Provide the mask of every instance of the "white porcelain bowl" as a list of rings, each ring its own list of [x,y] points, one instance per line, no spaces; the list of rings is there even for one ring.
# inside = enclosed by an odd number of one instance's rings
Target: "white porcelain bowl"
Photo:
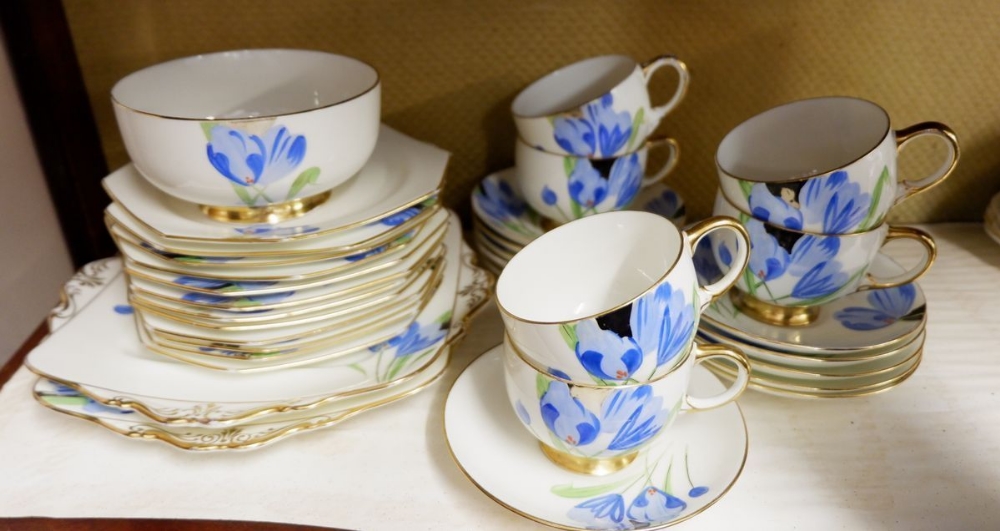
[[[193,203],[224,207],[260,207],[316,196],[344,182],[361,169],[373,151],[378,134],[380,111],[380,77],[373,67],[357,59],[318,51],[269,49],[222,52],[177,59],[142,69],[123,78],[111,89],[114,109],[127,151],[141,174],[164,192]]]

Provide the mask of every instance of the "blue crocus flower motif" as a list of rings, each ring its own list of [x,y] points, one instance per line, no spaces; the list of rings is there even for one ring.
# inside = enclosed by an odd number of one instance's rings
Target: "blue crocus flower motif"
[[[404,357],[422,351],[431,347],[444,338],[449,327],[448,323],[443,324],[438,322],[433,322],[427,325],[422,326],[414,320],[404,332],[391,339],[387,340],[384,346],[396,349],[394,357],[399,358]]]
[[[613,331],[601,329],[591,318],[576,324],[577,342],[575,350],[577,357],[581,364],[589,373],[602,379],[619,381],[628,379],[638,369],[642,362],[643,352],[631,337],[622,337]]]
[[[666,189],[659,195],[655,197],[643,206],[644,211],[656,214],[666,218],[671,219],[679,214],[680,205],[680,201],[676,193],[672,190]]]
[[[218,172],[234,183],[243,186],[256,186],[264,187],[288,175],[302,162],[306,151],[306,138],[301,135],[291,135],[285,126],[274,126],[267,131],[263,138],[222,124],[214,126],[210,133],[210,141],[206,148],[209,161]]]
[[[105,405],[87,397],[86,401],[82,407],[83,412],[94,414],[109,414],[126,416],[134,413],[134,410],[122,409]]]
[[[518,400],[515,405],[515,410],[519,418],[524,425],[530,426],[531,422],[531,418],[523,404]]]
[[[772,194],[764,183],[755,183],[748,198],[748,202],[752,215],[756,218],[780,226],[793,229],[801,229],[803,225],[803,216],[799,209],[783,199]]]
[[[724,275],[719,265],[718,261],[712,253],[710,238],[703,238],[696,247],[692,258],[694,267],[700,283],[704,285],[710,284],[716,282]],[[718,244],[720,259],[725,266],[731,264],[732,257],[731,252],[725,244],[721,242]]]
[[[477,196],[479,206],[491,217],[500,221],[521,216],[525,210],[525,204],[523,200],[513,189],[508,182],[492,178],[488,178],[483,180],[480,186],[480,192]]]
[[[556,204],[558,200],[558,196],[548,185],[544,185],[542,190],[541,195],[543,202],[547,205],[552,206]]]
[[[632,118],[627,111],[615,112],[613,108],[613,96],[609,93],[592,103],[586,105],[582,117],[559,117],[554,120],[554,139],[559,146],[569,154],[586,157],[610,157],[625,146],[632,134]]]
[[[584,446],[594,441],[600,432],[600,420],[577,399],[571,395],[567,384],[556,381],[550,381],[547,390],[540,398],[540,407],[542,419],[549,430],[564,443],[573,447]]]
[[[572,199],[578,204],[585,208],[591,208],[597,206],[605,200],[608,194],[608,183],[587,159],[578,159],[569,177],[568,184],[568,190]]]
[[[808,299],[825,297],[839,291],[847,282],[850,276],[840,268],[840,264],[835,261],[821,262],[805,273],[796,283],[791,292],[792,296],[801,299]]]
[[[555,368],[550,367],[547,369],[547,373],[560,379],[568,381],[572,381],[570,376],[564,372],[560,370]]]
[[[615,208],[619,209],[629,205],[632,201],[640,188],[642,177],[642,169],[639,163],[639,158],[637,154],[633,153],[616,159],[611,168],[609,176],[609,195],[615,198]]]
[[[635,499],[629,507],[627,514],[629,519],[636,522],[649,523],[657,523],[666,522],[674,518],[686,509],[687,505],[684,501],[652,486],[647,486]]]
[[[825,177],[808,180],[799,192],[800,207],[806,221],[811,224],[821,224],[823,233],[834,234],[847,233],[861,223],[867,215],[871,201],[870,195],[862,192],[859,184],[849,181],[847,171],[836,171]]]
[[[750,236],[751,248],[749,267],[755,276],[765,281],[777,278],[784,274],[791,260],[789,253],[779,245],[777,239],[766,231],[762,222],[755,219],[750,219],[744,224]]]
[[[664,282],[652,292],[641,297],[634,303],[630,318],[630,326],[634,337],[644,355],[655,355],[658,368],[673,359],[687,347],[695,333],[694,306],[687,302],[684,293],[680,290],[674,290],[668,282]]]
[[[847,307],[835,313],[835,318],[845,327],[853,330],[866,331],[884,328],[908,316],[912,309],[916,299],[916,288],[912,283],[894,288],[890,288],[871,291],[867,296],[867,300],[871,307]]]
[[[179,276],[174,279],[174,283],[181,285],[199,288],[203,289],[218,290],[233,286],[243,289],[253,289],[267,287],[275,284],[277,281],[233,281],[199,277],[185,276]]]
[[[693,498],[699,497],[705,494],[709,491],[709,487],[705,486],[697,486],[690,489],[688,495]]]
[[[590,529],[632,529],[631,523],[625,520],[625,500],[620,494],[612,493],[587,500],[573,507],[567,514],[569,518],[582,523]]]
[[[373,249],[352,255],[344,257],[344,260],[351,262],[356,262],[384,252],[388,247],[388,245],[383,245]]]
[[[607,449],[613,450],[629,450],[644,444],[661,431],[669,412],[662,407],[662,398],[653,395],[651,386],[646,385],[633,388],[621,389],[611,394],[602,404],[601,419],[601,432],[615,434]]]
[[[118,304],[113,307],[113,310],[120,315],[130,315],[134,313],[134,306],[127,304]]]
[[[288,237],[311,233],[319,231],[318,227],[308,225],[293,227],[278,227],[267,224],[257,224],[244,227],[235,227],[233,231],[242,236],[261,236]]]
[[[400,225],[411,219],[421,212],[421,207],[410,207],[403,210],[382,218],[379,222],[381,224],[393,227]]]

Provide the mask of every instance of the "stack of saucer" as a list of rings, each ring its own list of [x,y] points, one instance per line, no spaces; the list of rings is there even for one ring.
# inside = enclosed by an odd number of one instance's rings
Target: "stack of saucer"
[[[524,201],[518,190],[514,179],[516,169],[512,167],[486,176],[471,194],[473,218],[473,243],[481,258],[483,266],[497,276],[510,259],[525,246],[552,227],[533,208]],[[670,220],[678,227],[683,227],[686,220],[686,211],[681,197],[669,187],[661,183],[655,183],[637,192],[637,197],[626,210],[642,210],[660,215]]]
[[[613,55],[589,58],[561,68],[533,82],[515,98],[511,110],[519,134],[515,144],[515,168],[487,176],[472,196],[476,244],[488,268],[497,273],[518,250],[552,227],[598,213],[635,208],[636,203],[660,210],[671,219],[684,213],[675,194],[658,183],[675,168],[678,158],[678,143],[671,138],[650,136],[662,119],[678,105],[686,93],[689,79],[685,63],[672,56],[661,56],[641,65],[627,56]],[[679,81],[672,97],[662,105],[653,107],[647,85],[653,73],[664,66],[677,72]],[[662,154],[662,162],[649,163],[658,151]]]
[[[891,207],[945,179],[955,166],[959,153],[956,137],[946,125],[930,121],[896,131],[891,130],[888,114],[873,102],[847,97],[827,97],[794,102],[766,111],[740,124],[723,139],[716,156],[720,182],[713,213],[738,219],[749,235],[750,259],[730,295],[705,312],[699,333],[704,340],[732,344],[742,348],[752,362],[751,386],[762,391],[793,397],[849,397],[886,391],[908,378],[920,364],[926,321],[926,302],[916,280],[929,269],[936,256],[936,246],[931,236],[916,228],[891,225],[885,221]],[[948,148],[942,165],[932,174],[914,180],[897,177],[897,151],[917,135],[937,139]],[[703,273],[708,278],[728,269],[740,241],[712,235],[710,249],[701,248]],[[905,269],[882,253],[884,245],[905,240],[919,249],[917,264]],[[712,366],[719,374],[732,375],[730,368]]]
[[[378,124],[378,77],[373,68],[353,59],[323,53],[288,50],[254,50],[177,60],[140,71],[120,81],[113,91],[119,123],[133,162],[106,177],[103,185],[113,201],[106,211],[106,224],[122,255],[119,268],[92,302],[28,357],[27,364],[42,377],[34,393],[42,405],[95,422],[120,434],[160,439],[184,449],[205,450],[258,447],[296,432],[322,426],[417,392],[439,376],[447,363],[449,344],[462,330],[463,319],[482,301],[490,280],[465,254],[457,217],[437,204],[449,153]],[[243,83],[249,71],[266,86]]]

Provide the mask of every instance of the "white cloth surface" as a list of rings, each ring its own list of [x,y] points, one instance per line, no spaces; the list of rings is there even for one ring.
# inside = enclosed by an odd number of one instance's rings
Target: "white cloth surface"
[[[715,506],[678,527],[682,529],[851,529],[1000,529],[1000,310],[1000,249],[976,223],[927,226],[940,247],[938,261],[920,283],[928,300],[929,321],[923,363],[911,379],[887,393],[865,398],[808,401],[779,398],[749,391],[739,400],[749,427],[750,453],[741,479]],[[201,518],[273,521],[358,529],[545,529],[502,508],[480,492],[453,463],[443,440],[442,409],[450,384],[470,361],[500,341],[503,326],[491,305],[472,322],[470,334],[458,348],[444,377],[419,395],[361,415],[333,428],[299,435],[257,451],[201,454],[183,452],[161,443],[128,440],[95,425],[55,413],[35,404],[29,394],[34,376],[22,367],[0,392],[0,516]],[[896,256],[907,257],[902,244]]]

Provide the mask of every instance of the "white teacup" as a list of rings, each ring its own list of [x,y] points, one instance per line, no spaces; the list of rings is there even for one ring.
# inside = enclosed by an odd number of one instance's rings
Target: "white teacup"
[[[669,371],[646,383],[614,387],[603,387],[577,383],[547,371],[539,370],[505,337],[504,352],[505,381],[509,400],[523,426],[539,440],[543,453],[557,464],[574,472],[596,475],[609,474],[631,463],[641,449],[666,432],[679,413],[719,407],[737,398],[745,388],[749,377],[748,361],[741,351],[733,347],[721,345],[693,345]],[[688,393],[692,370],[696,364],[710,359],[727,360],[735,365],[736,377],[728,389],[713,397],[691,397]]]
[[[615,157],[600,159],[553,154],[531,147],[519,139],[515,144],[516,182],[521,194],[536,212],[557,223],[563,223],[598,213],[621,210],[629,206],[641,188],[659,181],[672,171],[678,160],[679,151],[676,141],[670,138],[661,137],[647,140],[636,151]],[[666,151],[665,161],[657,169],[647,169],[649,153],[656,150]]]
[[[816,319],[820,305],[859,290],[896,287],[913,282],[927,271],[937,255],[934,240],[923,231],[907,227],[893,227],[883,223],[867,231],[848,234],[817,234],[790,230],[755,218],[737,208],[719,191],[716,196],[713,214],[739,219],[748,233],[751,248],[748,266],[742,272],[732,293],[736,305],[750,315],[760,320],[781,325],[805,325]],[[913,240],[922,246],[924,253],[918,263],[907,271],[890,278],[875,278],[867,272],[878,251],[888,242],[903,239]],[[724,271],[733,263],[734,249],[744,244],[724,233],[717,233],[710,236],[714,257]]]
[[[156,187],[173,196],[204,206],[202,210],[217,220],[272,222],[302,214],[329,197],[330,190],[350,178],[365,165],[375,146],[379,130],[380,82],[377,70],[358,59],[317,51],[268,49],[224,52],[177,59],[145,68],[123,78],[111,89],[114,109],[125,147],[139,172]]]
[[[496,284],[497,300],[505,326],[514,343],[539,365],[556,371],[579,383],[612,386],[648,381],[669,372],[691,345],[703,309],[734,283],[748,257],[747,235],[735,219],[721,217],[704,220],[682,233],[664,217],[644,212],[623,211],[592,216],[558,227],[528,244],[507,263]],[[723,232],[744,243],[733,255],[737,267],[712,284],[699,285],[692,260],[693,249],[704,236]]]
[[[635,150],[658,125],[664,116],[674,109],[684,97],[689,83],[688,71],[683,62],[672,56],[661,56],[641,65],[625,55],[608,55],[589,58],[558,69],[535,81],[521,92],[513,101],[512,110],[519,135],[527,144],[552,153],[597,158],[609,158]],[[679,74],[679,84],[668,102],[655,108],[651,104],[647,85],[654,72],[664,66],[670,66]]]
[[[733,204],[757,218],[781,227],[815,233],[843,234],[870,230],[882,223],[892,206],[940,182],[953,171],[959,156],[959,147],[954,133],[944,124],[928,122],[893,131],[886,111],[872,102],[852,97],[824,97],[793,102],[771,109],[749,119],[730,131],[719,145],[716,159],[722,191]],[[897,180],[897,154],[913,139],[926,134],[940,139],[948,149],[941,167],[930,175],[917,179]]]

